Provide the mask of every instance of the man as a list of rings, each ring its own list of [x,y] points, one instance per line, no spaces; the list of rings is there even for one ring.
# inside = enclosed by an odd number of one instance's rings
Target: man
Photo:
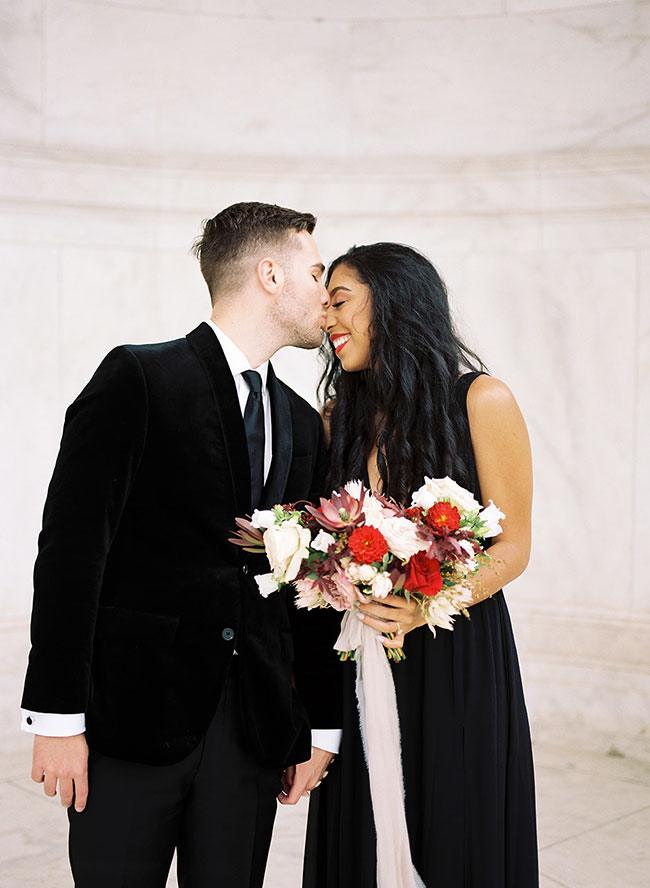
[[[282,346],[318,347],[327,292],[322,282],[323,264],[312,236],[314,216],[260,203],[239,203],[207,221],[195,249],[212,298],[212,318],[181,339],[161,344],[119,347],[110,352],[67,413],[61,447],[47,499],[35,573],[31,650],[23,700],[23,728],[35,734],[32,776],[51,797],[58,792],[69,813],[71,866],[77,887],[164,886],[174,850],[178,851],[179,883],[187,888],[262,886],[277,797],[293,804],[322,779],[336,746],[337,695],[328,676],[335,633],[313,614],[307,620],[281,593],[262,598],[253,577],[269,569],[262,556],[247,555],[227,541],[237,517],[279,503],[315,497],[323,474],[324,448],[320,417],[310,406],[276,378],[268,359]],[[308,716],[292,685],[298,688],[315,727],[327,729],[310,743]],[[300,623],[294,676],[292,672],[292,623]]]

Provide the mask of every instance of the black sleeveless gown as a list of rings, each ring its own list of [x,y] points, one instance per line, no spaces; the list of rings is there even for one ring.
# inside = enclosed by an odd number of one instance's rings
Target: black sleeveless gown
[[[538,888],[538,873],[534,779],[530,734],[512,627],[502,590],[496,595],[470,608],[471,619],[457,617],[453,632],[439,629],[435,638],[426,626],[409,633],[405,639],[406,660],[392,666],[399,710],[407,824],[413,862],[427,888]],[[340,753],[323,784],[311,793],[305,851],[303,888],[376,888],[376,843],[367,772],[359,734],[354,662],[340,664],[345,671],[343,733]],[[479,486],[468,426],[465,459],[471,473],[473,494],[481,501]],[[458,405],[465,413],[468,388],[479,373],[467,373],[457,383]]]

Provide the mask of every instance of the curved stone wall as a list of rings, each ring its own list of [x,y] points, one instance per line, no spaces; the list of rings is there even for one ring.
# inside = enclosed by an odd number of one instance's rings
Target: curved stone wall
[[[0,97],[0,250],[3,399],[1,639],[0,733],[13,743],[31,592],[31,572],[44,494],[56,451],[64,409],[114,343],[170,338],[190,330],[208,311],[207,293],[188,250],[202,219],[235,200],[260,199],[311,210],[319,216],[317,237],[326,260],[355,243],[384,239],[406,241],[429,254],[445,276],[462,327],[495,374],[510,383],[529,421],[536,465],[535,550],[528,572],[509,591],[534,721],[578,725],[601,731],[643,732],[650,718],[650,629],[644,507],[650,492],[650,304],[650,186],[648,3],[537,0],[403,1],[359,1],[287,0],[280,5],[247,0],[234,6],[221,0],[116,0],[112,2],[9,0],[0,11],[4,81]],[[286,380],[311,397],[317,372],[314,356],[287,350],[276,359]]]

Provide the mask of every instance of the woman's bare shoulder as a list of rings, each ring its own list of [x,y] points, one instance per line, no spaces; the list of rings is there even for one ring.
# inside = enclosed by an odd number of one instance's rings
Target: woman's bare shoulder
[[[482,374],[471,383],[467,396],[467,410],[471,434],[476,454],[477,448],[482,449],[483,445],[496,448],[505,453],[504,448],[518,442],[522,447],[529,448],[528,435],[524,418],[513,393],[504,381]]]
[[[470,418],[496,412],[505,413],[512,411],[520,412],[516,400],[508,385],[499,379],[483,373],[471,382],[467,395],[467,407]]]

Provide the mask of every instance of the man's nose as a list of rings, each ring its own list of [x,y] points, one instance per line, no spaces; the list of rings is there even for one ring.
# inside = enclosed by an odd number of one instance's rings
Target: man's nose
[[[330,310],[331,306],[328,304],[327,308],[325,312],[325,317],[324,328],[327,333],[334,327],[335,323],[335,318],[331,315]]]

